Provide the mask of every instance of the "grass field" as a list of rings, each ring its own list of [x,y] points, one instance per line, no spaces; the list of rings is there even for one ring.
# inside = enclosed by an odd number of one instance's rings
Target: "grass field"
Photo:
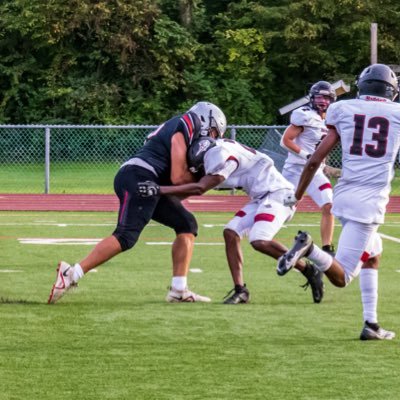
[[[118,162],[112,163],[101,162],[103,163],[64,162],[62,163],[52,163],[50,171],[50,193],[57,194],[110,194],[114,193],[113,188],[113,183],[114,177],[120,165]],[[45,176],[44,165],[34,164],[3,164],[0,168],[0,180],[1,184],[0,193],[44,193],[45,189]],[[400,170],[396,168],[396,175],[392,183],[392,195],[400,195]],[[229,192],[217,191],[213,191],[219,194]],[[335,184],[335,180],[332,180],[332,184]]]
[[[273,400],[398,399],[400,390],[400,352],[399,339],[383,342],[361,342],[358,338],[362,325],[361,305],[358,280],[345,289],[338,289],[326,282],[326,294],[322,304],[313,304],[310,292],[298,287],[305,282],[301,274],[291,272],[282,278],[275,274],[275,261],[257,253],[244,243],[246,281],[252,295],[251,305],[230,306],[221,304],[224,296],[232,287],[222,244],[222,226],[232,215],[225,213],[197,213],[200,229],[191,268],[203,271],[189,274],[189,284],[192,289],[213,298],[212,304],[166,304],[164,300],[170,280],[170,246],[156,243],[173,241],[173,235],[167,228],[154,224],[148,226],[134,249],[117,257],[80,281],[79,288],[51,307],[46,304],[58,260],[79,261],[93,246],[80,244],[24,244],[28,239],[100,239],[113,231],[115,213],[63,213],[1,212],[0,217],[0,335],[0,400],[41,399],[122,399],[187,400],[269,399]],[[384,252],[380,278],[380,323],[400,335],[399,302],[399,242],[384,239]],[[305,227],[318,239],[319,216],[314,214],[298,214],[277,237],[288,246],[299,227]],[[380,233],[399,239],[400,215],[389,215]]]

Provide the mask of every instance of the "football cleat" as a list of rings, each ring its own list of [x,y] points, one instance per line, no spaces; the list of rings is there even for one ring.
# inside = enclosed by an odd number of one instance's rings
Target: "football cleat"
[[[322,300],[324,294],[324,290],[323,273],[317,269],[315,265],[311,262],[307,261],[305,270],[300,272],[307,278],[307,282],[301,286],[306,290],[310,286],[312,291],[312,295],[314,303],[320,303]]]
[[[376,323],[370,323],[366,321],[360,335],[360,340],[391,340],[396,337],[395,336],[395,332],[389,331],[382,328]]]
[[[244,286],[235,285],[235,288],[228,292],[226,296],[225,295],[223,304],[245,304],[250,302],[250,294],[245,284]]]
[[[285,275],[290,269],[296,265],[297,261],[307,254],[313,244],[311,236],[306,232],[299,231],[294,241],[292,248],[283,255],[278,259],[277,270],[277,274],[281,276]]]
[[[322,249],[325,252],[329,254],[333,257],[335,257],[335,250],[334,245],[330,244],[332,245],[326,245],[322,246],[321,250]]]
[[[73,276],[73,269],[67,262],[61,261],[58,265],[57,271],[57,275],[56,280],[53,286],[48,300],[48,304],[52,304],[59,300],[69,289],[77,287],[77,283],[73,281],[72,274]]]
[[[170,287],[170,289],[166,297],[166,301],[170,303],[191,302],[211,302],[211,298],[204,296],[202,296],[191,291],[187,288],[181,291],[176,289],[172,287]]]

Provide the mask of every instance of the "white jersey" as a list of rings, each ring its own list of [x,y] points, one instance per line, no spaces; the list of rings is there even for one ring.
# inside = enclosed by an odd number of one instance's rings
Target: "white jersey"
[[[303,127],[303,131],[293,141],[303,150],[310,154],[314,153],[316,148],[322,139],[327,133],[327,129],[324,121],[317,111],[308,106],[303,106],[293,111],[290,118],[290,124]],[[285,164],[285,168],[289,165],[305,165],[306,160],[295,154],[289,152]]]
[[[217,145],[206,152],[204,159],[204,166],[206,174],[215,175],[223,175],[226,179],[223,183],[223,187],[236,188],[242,188],[252,199],[258,199],[263,197],[269,193],[284,189],[294,190],[294,186],[282,176],[275,167],[272,159],[265,154],[229,139],[220,139],[216,141]],[[226,162],[234,161],[237,165],[236,169],[228,174],[224,170]]]
[[[390,183],[394,175],[394,164],[400,145],[400,104],[378,97],[362,96],[358,99],[346,100],[332,104],[328,109],[326,120],[327,125],[334,125],[341,139],[342,157],[342,174],[335,187],[332,212],[336,216],[363,223],[383,223],[391,187]]]

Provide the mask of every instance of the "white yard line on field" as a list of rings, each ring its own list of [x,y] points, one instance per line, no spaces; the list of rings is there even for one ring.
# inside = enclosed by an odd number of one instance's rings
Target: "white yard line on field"
[[[42,245],[94,245],[100,242],[103,239],[97,238],[18,238],[18,240],[21,244]],[[207,242],[199,242],[194,245],[201,246],[221,246],[225,244],[222,242]],[[172,242],[145,242],[146,245],[155,246],[172,245]]]
[[[380,233],[379,234],[382,238],[390,240],[394,242],[400,243],[400,239],[392,236],[387,235]]]
[[[18,238],[18,241],[22,244],[45,245],[94,245],[100,242],[102,240],[96,238],[92,239],[86,238]]]
[[[0,221],[0,226],[44,226],[73,227],[94,227],[111,226],[115,226],[115,223],[64,223],[50,222],[46,222],[18,223],[1,223]],[[151,223],[146,226],[149,227],[157,227],[161,225],[159,224],[155,224]]]
[[[16,273],[23,272],[22,270],[18,270],[6,269],[0,269],[0,273]]]
[[[66,222],[46,221],[35,221],[33,222],[0,222],[0,226],[47,226],[70,227],[96,227],[111,226],[115,226],[115,222],[105,223],[70,223]],[[291,227],[299,228],[304,227],[318,227],[321,225],[318,223],[305,223],[301,224],[287,224],[283,226],[284,228]],[[224,227],[227,223],[218,223],[214,224],[210,223],[205,223],[201,225],[205,228]],[[399,226],[400,222],[391,222],[389,223],[385,223],[384,226]],[[162,225],[155,223],[149,223],[146,227],[158,227]],[[336,227],[340,227],[340,224],[335,224]]]
[[[115,224],[113,223],[78,223],[80,224],[74,223],[67,223],[47,222],[43,222],[21,223],[1,223],[0,221],[0,226],[57,226],[64,227],[68,226],[75,227],[90,226],[88,227],[95,226],[93,227],[100,226],[115,226]]]

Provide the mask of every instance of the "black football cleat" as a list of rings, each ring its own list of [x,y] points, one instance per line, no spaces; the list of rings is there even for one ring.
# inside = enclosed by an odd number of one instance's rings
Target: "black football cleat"
[[[303,275],[307,278],[307,282],[301,286],[306,290],[310,286],[312,291],[312,295],[314,303],[319,303],[322,301],[324,294],[324,290],[323,273],[317,269],[315,265],[311,262],[307,261],[305,270],[301,271]]]
[[[235,289],[234,287],[225,297],[224,304],[245,304],[249,303],[250,299],[250,294],[245,284],[244,286],[235,285]]]
[[[296,265],[297,261],[307,254],[311,248],[313,244],[312,238],[307,232],[299,231],[294,241],[292,248],[283,255],[278,259],[277,270],[277,274],[281,276],[285,275],[290,269]]]
[[[334,245],[330,244],[332,245],[326,245],[322,246],[321,250],[322,249],[325,252],[329,254],[333,257],[335,257],[335,250]]]
[[[391,340],[395,337],[395,333],[391,331],[386,330],[382,328],[376,323],[370,323],[366,320],[364,326],[360,335],[360,340]]]

